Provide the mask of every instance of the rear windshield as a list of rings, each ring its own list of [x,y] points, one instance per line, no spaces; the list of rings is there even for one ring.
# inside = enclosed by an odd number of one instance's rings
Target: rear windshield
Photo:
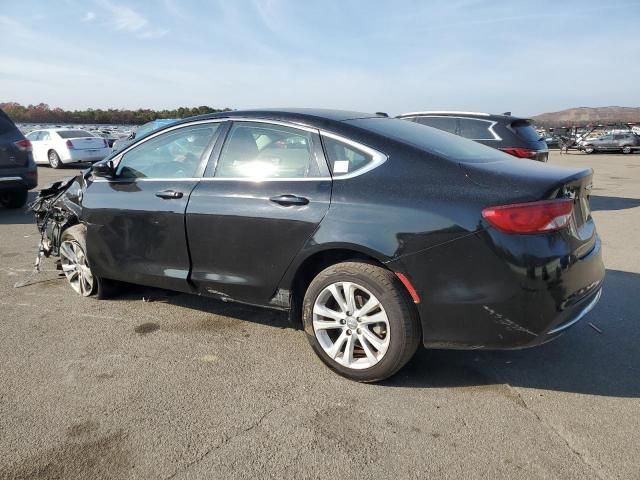
[[[348,122],[357,126],[419,148],[433,154],[466,163],[484,163],[509,160],[510,156],[497,150],[467,139],[440,130],[399,119],[378,118],[352,120]]]
[[[80,130],[60,130],[56,132],[61,138],[65,139],[74,138],[93,137],[94,135],[89,132]]]
[[[511,126],[518,136],[523,139],[529,142],[538,142],[541,138],[537,131],[533,128],[529,122],[514,122]]]

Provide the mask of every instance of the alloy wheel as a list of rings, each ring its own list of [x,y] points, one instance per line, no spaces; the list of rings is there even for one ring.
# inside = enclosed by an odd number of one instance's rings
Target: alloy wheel
[[[62,269],[70,285],[75,291],[83,296],[89,296],[93,293],[94,287],[94,277],[88,264],[85,253],[79,243],[73,240],[66,240],[60,246],[60,256]]]
[[[370,291],[353,282],[336,282],[323,289],[316,299],[313,308],[313,326],[315,335],[324,352],[335,361],[348,368],[363,369],[371,367],[379,362],[385,355],[389,346],[390,334],[389,320],[382,304]]]
[[[58,155],[55,151],[51,151],[48,155],[49,163],[52,168],[58,168],[60,165],[60,159]]]

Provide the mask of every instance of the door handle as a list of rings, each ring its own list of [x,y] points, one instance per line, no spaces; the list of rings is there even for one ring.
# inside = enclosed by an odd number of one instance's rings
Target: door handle
[[[164,199],[178,199],[183,197],[183,193],[179,191],[170,190],[166,190],[164,191],[160,191],[155,194],[158,197]]]
[[[300,206],[309,204],[309,200],[306,198],[288,194],[286,195],[282,195],[270,198],[270,201],[278,204],[284,206],[291,206],[295,205]]]

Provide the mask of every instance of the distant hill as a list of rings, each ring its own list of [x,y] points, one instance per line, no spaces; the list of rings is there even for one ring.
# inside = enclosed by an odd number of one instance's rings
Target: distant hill
[[[581,107],[568,109],[556,112],[545,113],[538,115],[532,117],[537,125],[550,127],[569,126],[575,125],[578,126],[592,124],[609,124],[633,122],[640,124],[640,107],[629,107],[610,106],[606,107]]]

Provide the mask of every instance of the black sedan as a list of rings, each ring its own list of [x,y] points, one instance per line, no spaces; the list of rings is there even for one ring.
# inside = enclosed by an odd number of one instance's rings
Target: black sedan
[[[592,170],[559,168],[535,162],[527,162],[469,140],[415,123],[364,113],[318,110],[224,112],[191,118],[150,133],[79,176],[44,189],[33,208],[43,236],[43,254],[57,256],[71,286],[80,295],[107,298],[116,282],[143,284],[288,311],[292,322],[300,322],[317,356],[338,373],[358,381],[377,381],[392,375],[408,361],[419,346],[468,349],[522,348],[550,341],[586,314],[598,301],[604,274],[600,241],[589,209]]]

